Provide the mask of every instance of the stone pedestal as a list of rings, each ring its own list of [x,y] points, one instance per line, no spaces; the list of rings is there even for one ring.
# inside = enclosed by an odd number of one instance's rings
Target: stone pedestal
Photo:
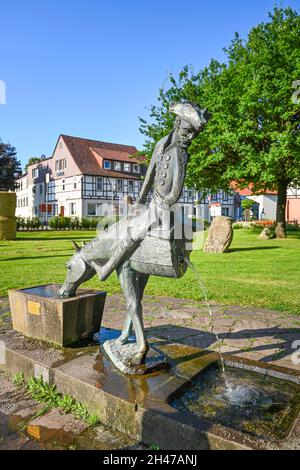
[[[76,297],[68,298],[59,298],[57,293],[61,285],[52,284],[23,289],[9,290],[9,296],[13,326],[15,330],[31,338],[43,340],[61,346],[65,346],[92,335],[99,330],[101,323],[105,301],[106,293],[104,292],[82,289],[78,289]]]
[[[134,366],[130,364],[130,358],[137,353],[137,346],[135,342],[131,342],[122,346],[116,339],[106,340],[102,345],[102,349],[117,368],[126,374],[133,375],[144,375],[169,367],[166,358],[163,353],[157,351],[150,347],[146,357],[145,363],[140,365]]]

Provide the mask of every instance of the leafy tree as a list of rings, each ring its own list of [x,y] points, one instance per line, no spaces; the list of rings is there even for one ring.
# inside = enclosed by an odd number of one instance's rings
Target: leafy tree
[[[44,155],[40,156],[42,157],[30,157],[28,161],[25,166],[25,172],[29,171],[28,170],[28,166],[32,165],[36,163],[38,163],[44,160],[45,160],[46,156]]]
[[[195,74],[189,67],[184,67],[177,79],[171,74],[169,89],[159,89],[158,105],[150,107],[150,120],[141,119],[141,132],[146,136],[145,150],[148,155],[152,153],[155,142],[171,130],[174,118],[169,115],[168,108],[171,101],[186,99],[208,108],[213,115],[204,132],[195,139],[190,148],[190,160],[187,173],[187,184],[199,191],[222,189],[228,190],[230,183],[234,180],[241,189],[252,183],[254,192],[269,189],[278,191],[276,236],[281,238],[285,237],[286,222],[285,215],[287,188],[292,182],[300,185],[300,107],[299,100],[292,99],[294,82],[300,79],[300,15],[291,8],[275,8],[269,15],[269,22],[260,24],[251,29],[246,40],[242,40],[237,33],[225,52],[227,56],[227,64],[222,64],[213,59],[206,68]]]
[[[4,143],[0,139],[0,190],[6,191],[9,190],[13,190],[15,187],[15,181],[16,175],[21,174],[21,166],[20,162],[16,157],[16,149],[9,144]]]
[[[252,200],[247,198],[248,199],[244,199],[241,204],[243,209],[245,210],[249,209],[248,210],[252,208],[252,207],[255,202],[255,201]]]

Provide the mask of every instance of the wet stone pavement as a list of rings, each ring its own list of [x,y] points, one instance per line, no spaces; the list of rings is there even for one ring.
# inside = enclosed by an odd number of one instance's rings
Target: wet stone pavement
[[[47,409],[44,404],[40,404],[30,398],[25,389],[17,387],[6,377],[4,373],[0,372],[0,450],[74,450],[87,449],[104,450],[127,449],[142,449],[143,447],[121,433],[110,430],[104,426],[100,425],[92,427],[80,420],[76,419],[70,414],[66,414],[57,408]]]
[[[295,341],[300,341],[300,316],[292,315],[284,312],[239,306],[211,304],[213,315],[213,334],[211,330],[211,320],[207,306],[204,302],[198,302],[187,299],[145,296],[144,303],[144,322],[147,336],[170,340],[191,346],[218,351],[220,346],[222,354],[228,353],[251,359],[295,369],[300,371],[300,352],[298,356],[298,364],[294,363],[296,348]],[[119,295],[107,296],[102,326],[109,328],[122,329],[126,313],[123,296]],[[221,343],[218,344],[214,333],[217,333]]]
[[[297,355],[295,341],[300,341],[300,317],[283,312],[237,306],[211,304],[214,319],[211,333],[211,320],[206,304],[185,299],[145,296],[144,303],[144,321],[147,335],[196,347],[218,351],[221,347],[221,352],[294,369],[300,370],[300,354]],[[142,448],[139,444],[120,434],[101,426],[89,428],[87,424],[75,419],[72,415],[66,415],[56,409],[45,411],[43,406],[30,399],[23,390],[15,387],[2,373],[0,377],[0,449],[81,449],[88,448],[108,450],[117,449]],[[122,295],[107,296],[102,326],[107,328],[122,329],[126,313],[124,298]],[[9,314],[9,303],[7,298],[1,298],[0,303],[0,327],[4,317]],[[214,333],[218,333],[220,344],[218,344]]]

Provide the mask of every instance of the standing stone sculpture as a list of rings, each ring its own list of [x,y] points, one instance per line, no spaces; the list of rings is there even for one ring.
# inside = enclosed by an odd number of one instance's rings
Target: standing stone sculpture
[[[258,238],[261,240],[269,240],[271,237],[272,236],[271,231],[268,227],[265,227],[260,234]]]
[[[205,243],[204,248],[204,252],[211,253],[222,253],[226,252],[229,248],[231,244],[233,236],[232,219],[228,217],[222,216],[218,216],[214,218],[214,219],[209,229],[208,236]]]
[[[77,252],[67,264],[68,272],[64,283],[59,292],[62,297],[75,296],[77,287],[97,274],[100,280],[105,280],[115,269],[127,302],[127,316],[123,330],[120,336],[113,344],[105,343],[106,351],[117,366],[129,374],[135,367],[144,364],[149,347],[144,330],[142,314],[142,300],[144,291],[150,275],[178,278],[184,274],[187,268],[190,249],[186,244],[188,240],[186,236],[176,237],[176,226],[182,225],[182,211],[175,208],[183,189],[188,158],[188,148],[193,139],[202,131],[210,116],[208,112],[189,102],[171,104],[170,109],[176,116],[173,130],[156,144],[136,206],[132,206],[128,215],[101,233],[93,240],[80,249],[77,245]],[[145,205],[150,189],[154,189],[152,199],[148,207]],[[136,344],[132,345],[129,341],[134,326],[136,337]]]

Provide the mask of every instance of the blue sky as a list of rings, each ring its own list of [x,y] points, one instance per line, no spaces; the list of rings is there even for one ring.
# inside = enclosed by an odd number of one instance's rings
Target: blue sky
[[[0,79],[6,83],[6,105],[0,105],[0,139],[17,147],[19,160],[24,164],[30,156],[51,155],[58,135],[62,133],[112,142],[130,144],[142,148],[144,138],[139,132],[138,116],[147,117],[149,105],[155,103],[159,88],[166,85],[166,78],[169,72],[177,73],[184,65],[191,64],[195,71],[208,64],[211,58],[224,59],[222,48],[228,44],[237,30],[244,38],[252,26],[267,19],[267,12],[273,8],[274,0],[138,0],[1,0],[0,5],[1,26],[0,31],[1,56],[0,67]],[[299,1],[287,0],[281,4],[299,9]]]

